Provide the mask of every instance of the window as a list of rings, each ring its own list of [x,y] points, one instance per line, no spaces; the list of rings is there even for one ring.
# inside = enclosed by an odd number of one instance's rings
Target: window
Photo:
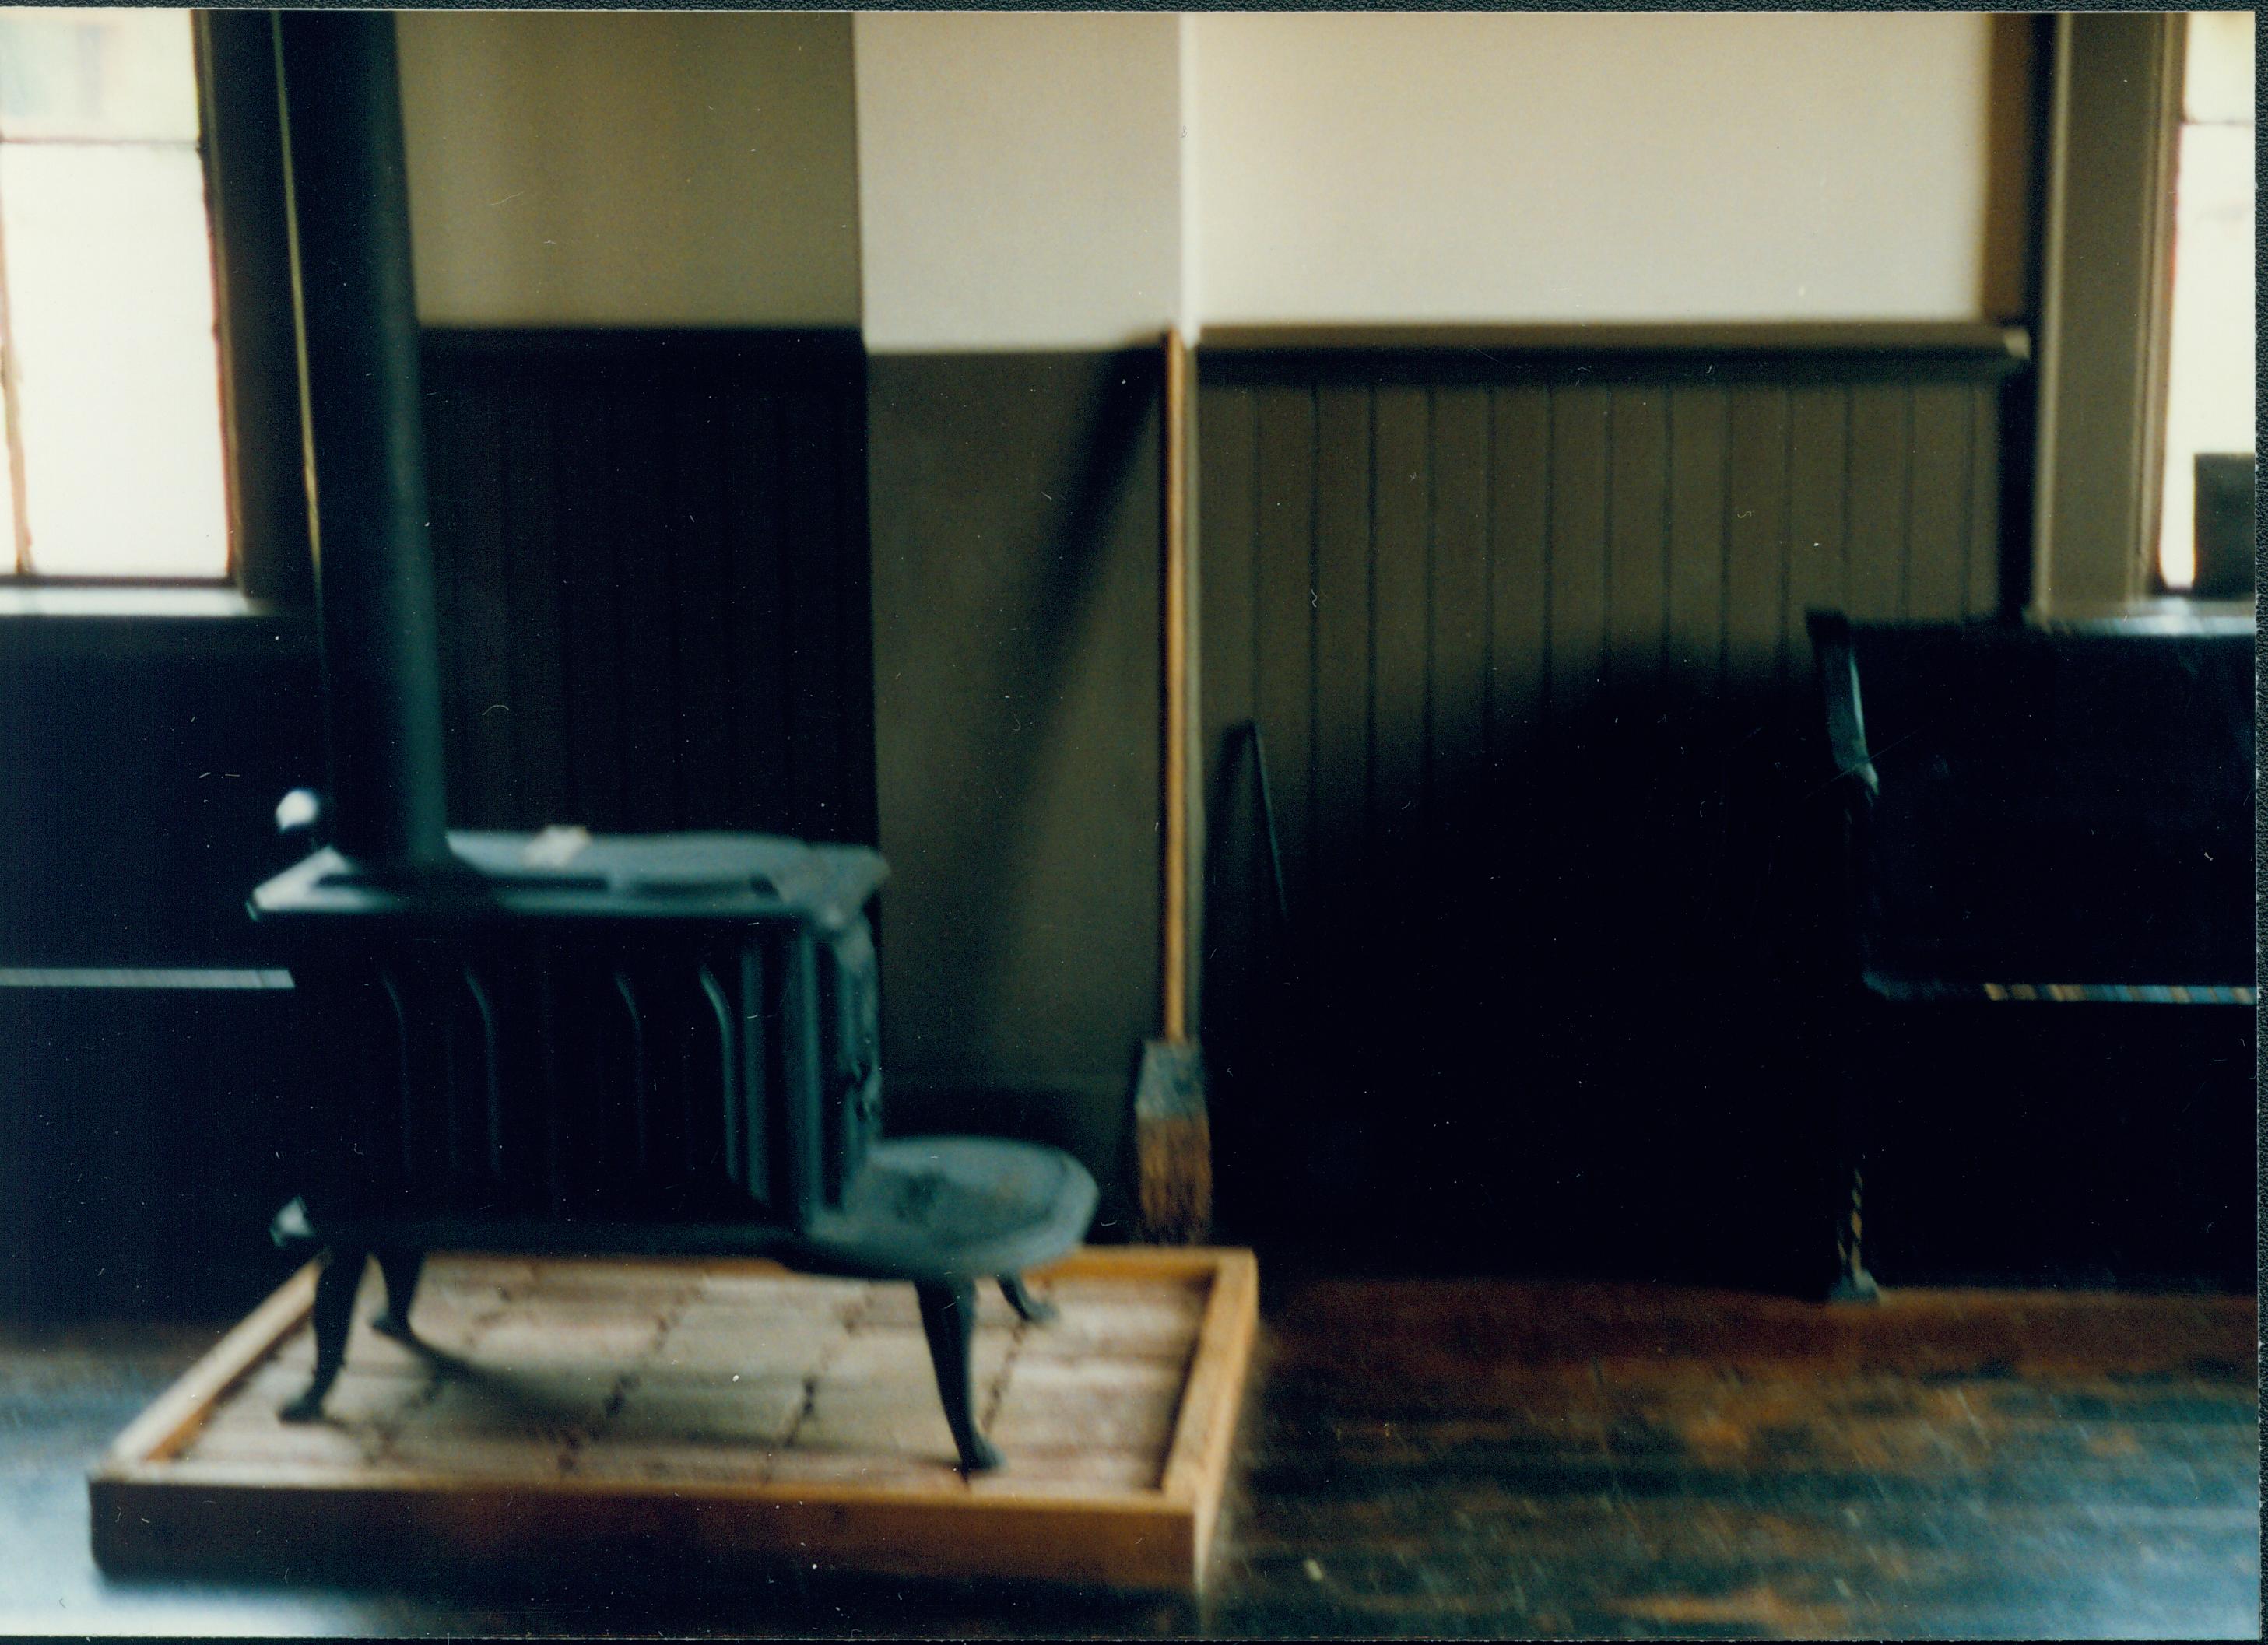
[[[2255,220],[2254,17],[2249,12],[2193,13],[2186,18],[2182,111],[2176,158],[2169,350],[2162,495],[2156,565],[2168,589],[2191,587],[2194,580],[2196,460],[2200,454],[2249,454],[2254,446],[2255,383],[2254,224]]]
[[[50,577],[220,579],[231,570],[212,247],[192,18],[185,11],[0,10],[0,418],[4,418],[8,485],[0,493],[0,523],[11,547],[0,571]]]
[[[2196,584],[2191,573],[2197,455],[2234,452],[2240,465],[2252,444],[2251,23],[2247,15],[2066,11],[2054,17],[2038,329],[2030,610],[2043,618],[2075,618],[2124,610],[2154,592]],[[2235,499],[2222,468],[2214,469],[2209,517]],[[2234,392],[2234,420],[2202,408]]]

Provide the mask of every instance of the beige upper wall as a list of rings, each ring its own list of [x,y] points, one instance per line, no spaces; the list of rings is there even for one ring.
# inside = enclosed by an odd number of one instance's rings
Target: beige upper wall
[[[1175,314],[1181,300],[1180,19],[1166,15],[996,13],[859,13],[855,20],[865,327],[869,348],[882,352],[1105,347],[1157,334]]]
[[[405,12],[399,20],[421,312],[439,324],[858,325],[876,349],[1100,347],[1152,334],[1166,323],[1999,318],[2021,308],[2022,237],[2008,222],[2011,79],[1990,18],[1964,14],[800,14]]]
[[[1197,283],[1209,323],[1977,318],[2007,305],[2013,271],[1986,268],[1993,23],[1981,14],[1204,14],[1194,17]]]
[[[859,318],[858,218],[850,19],[838,14],[423,12],[401,13],[397,23],[420,316],[430,323],[468,325],[856,325]]]

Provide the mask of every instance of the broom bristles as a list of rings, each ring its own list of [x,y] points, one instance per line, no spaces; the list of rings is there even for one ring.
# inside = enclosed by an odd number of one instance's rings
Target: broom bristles
[[[1134,1107],[1138,1172],[1138,1209],[1145,1237],[1154,1244],[1202,1244],[1210,1237],[1212,1211],[1212,1175],[1209,1121],[1203,1087],[1203,1062],[1196,1046],[1187,1042],[1153,1041],[1145,1046]]]
[[[1145,1237],[1155,1244],[1202,1244],[1209,1237],[1211,1219],[1211,1150],[1208,1118],[1201,1114],[1155,1121],[1140,1128],[1138,1138],[1140,1206]]]

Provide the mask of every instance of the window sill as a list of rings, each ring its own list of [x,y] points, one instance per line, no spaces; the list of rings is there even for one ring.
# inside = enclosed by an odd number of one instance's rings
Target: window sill
[[[2065,632],[2074,630],[2151,634],[2210,635],[2235,632],[2251,633],[2255,623],[2254,604],[2247,600],[2199,600],[2179,595],[2162,595],[2126,601],[2058,606],[2052,613],[2029,613],[2033,626]]]
[[[130,618],[233,618],[275,615],[272,610],[249,599],[234,584],[192,584],[52,583],[0,579],[0,619],[16,616]]]
[[[0,654],[17,660],[44,657],[92,660],[158,656],[242,656],[258,652],[283,657],[313,654],[313,624],[306,613],[248,598],[233,584],[17,583],[0,578]]]

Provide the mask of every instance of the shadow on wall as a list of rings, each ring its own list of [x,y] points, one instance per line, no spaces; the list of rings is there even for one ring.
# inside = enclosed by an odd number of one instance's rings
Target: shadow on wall
[[[1799,1008],[1822,969],[1804,954],[1821,909],[1825,820],[1802,613],[1814,606],[1889,617],[1984,613],[1998,606],[2004,532],[1999,472],[2009,358],[1999,346],[1832,349],[1801,341],[1740,353],[1700,337],[1681,351],[1476,355],[1468,348],[1248,351],[1201,360],[1204,722],[1219,808],[1210,824],[1204,1037],[1215,1069],[1224,1212],[1352,1256],[1557,1270],[1784,1274],[1817,1261],[1824,1066]],[[1219,780],[1226,731],[1248,718],[1265,727],[1282,824],[1292,929],[1261,918],[1248,783]]]
[[[1250,771],[1226,761],[1212,795],[1215,903],[1204,1002],[1224,1217],[1240,1236],[1279,1238],[1337,1261],[1708,1277],[1795,1286],[1824,1256],[1798,1248],[1824,1200],[1818,1154],[1827,1115],[1793,999],[1806,983],[1804,952],[1831,884],[1820,849],[1829,804],[1786,756],[1802,744],[1788,705],[1759,691],[1694,708],[1700,682],[1670,675],[1647,691],[1606,692],[1567,718],[1560,737],[1515,766],[1476,759],[1434,766],[1426,788],[1455,804],[1412,803],[1404,817],[1319,856],[1285,924],[1231,887],[1256,878]]]
[[[1346,1266],[1619,1276],[1814,1291],[1831,1256],[1830,1127],[1846,1070],[1871,1113],[1867,1236],[1885,1282],[2250,1286],[2253,1027],[2250,1012],[2112,1006],[1920,1006],[1852,1015],[1830,1009],[1856,980],[1844,950],[1839,816],[1810,695],[1756,688],[1708,700],[1705,681],[1672,667],[1655,680],[1603,689],[1520,765],[1435,766],[1424,792],[1469,795],[1454,806],[1410,805],[1410,822],[1316,862],[1282,925],[1268,895],[1248,760],[1226,760],[1211,797],[1218,898],[1204,1011],[1226,1233]]]

